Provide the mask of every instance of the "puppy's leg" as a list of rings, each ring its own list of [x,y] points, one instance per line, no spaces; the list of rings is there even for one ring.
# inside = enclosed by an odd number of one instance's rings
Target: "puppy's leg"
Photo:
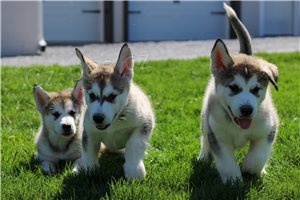
[[[228,145],[222,143],[217,140],[213,132],[209,131],[207,135],[207,140],[209,144],[211,151],[216,162],[216,166],[219,173],[221,177],[223,183],[225,183],[228,181],[234,181],[238,180],[242,181],[242,177],[240,169],[236,162],[234,155],[234,148]]]
[[[56,172],[56,163],[54,162],[43,160],[42,162],[41,160],[41,165],[43,169],[46,173],[52,173]]]
[[[216,167],[221,177],[223,183],[225,183],[229,181],[238,181],[236,180],[242,181],[242,177],[240,169],[236,162],[234,155],[234,151],[233,149],[222,144],[220,144],[220,151],[218,152],[213,151],[213,156],[216,162]]]
[[[275,135],[275,132],[271,132],[268,138],[262,138],[258,140],[250,142],[250,149],[246,156],[244,163],[242,168],[243,172],[258,175],[258,176],[264,173],[266,173],[265,172],[264,168],[272,149],[272,146]]]
[[[128,178],[144,178],[146,174],[146,172],[143,159],[144,159],[144,155],[146,150],[149,138],[151,133],[145,131],[140,129],[135,129],[132,134],[127,143],[125,149],[125,160],[124,169],[125,177]]]
[[[45,173],[53,173],[57,171],[56,166],[58,160],[55,159],[49,150],[47,152],[47,149],[43,149],[44,151],[41,152],[41,151],[36,152],[35,159],[39,160],[43,169]],[[41,147],[39,148],[42,149]],[[39,145],[41,146],[43,145]]]
[[[85,131],[83,132],[82,145],[83,149],[82,150],[82,156],[80,160],[76,162],[74,167],[73,172],[77,172],[81,169],[87,170],[97,166],[98,164],[98,155],[100,147],[100,141],[87,135]]]
[[[211,160],[211,154],[209,144],[206,136],[204,135],[202,135],[201,138],[201,148],[199,157],[199,161],[210,162]]]

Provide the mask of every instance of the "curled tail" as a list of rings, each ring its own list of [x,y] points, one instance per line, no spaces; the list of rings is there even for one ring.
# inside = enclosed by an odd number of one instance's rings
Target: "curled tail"
[[[226,11],[226,13],[231,24],[239,40],[240,46],[240,53],[243,53],[248,55],[252,55],[251,39],[250,35],[248,31],[241,21],[240,21],[235,12],[232,8],[225,3],[224,4],[224,8]]]

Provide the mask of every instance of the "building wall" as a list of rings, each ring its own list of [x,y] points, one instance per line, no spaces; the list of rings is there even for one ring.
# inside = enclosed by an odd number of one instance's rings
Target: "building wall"
[[[246,26],[253,37],[275,36],[288,35],[300,35],[300,2],[296,1],[269,2],[261,1],[242,1],[241,4],[241,20]]]
[[[126,4],[122,1],[115,1],[113,4],[113,42],[123,42],[125,39],[125,32],[124,34],[125,28],[124,19],[125,15],[124,10],[124,4]]]
[[[5,1],[0,3],[2,4],[1,11],[2,18],[1,25],[1,34],[2,32],[1,41],[2,46],[1,49],[1,56],[9,56],[29,54],[36,54],[39,48],[38,43],[41,38],[42,40],[42,32],[41,25],[42,27],[41,16],[41,2],[37,1],[32,2],[10,1]]]
[[[294,35],[300,35],[300,2],[298,1],[294,1]]]
[[[241,2],[241,20],[245,25],[248,29],[251,34],[252,37],[257,37],[261,35],[260,30],[260,20],[261,16],[260,7],[260,2],[258,1],[243,1],[245,2]]]

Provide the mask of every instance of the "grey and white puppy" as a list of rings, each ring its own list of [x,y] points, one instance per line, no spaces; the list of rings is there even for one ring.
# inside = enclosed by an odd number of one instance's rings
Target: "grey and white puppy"
[[[57,164],[59,160],[75,161],[80,158],[82,149],[81,143],[83,122],[84,104],[82,83],[80,80],[76,85],[74,89],[70,89],[62,91],[49,93],[39,86],[35,84],[34,89],[34,97],[37,110],[41,113],[42,123],[36,136],[35,143],[37,147],[37,158],[41,161],[41,165],[46,173],[56,172],[57,168]]]
[[[275,107],[272,102],[271,94],[268,88],[269,82],[278,90],[277,82],[278,72],[276,66],[262,59],[252,55],[250,35],[245,27],[237,17],[233,9],[225,4],[223,4],[230,22],[234,29],[240,41],[240,54],[234,55],[230,55],[225,45],[222,40],[218,39],[213,48],[211,54],[211,66],[212,76],[206,89],[202,110],[202,130],[203,134],[201,139],[202,143],[201,147],[200,160],[209,160],[212,155],[216,162],[217,169],[224,184],[228,181],[242,180],[241,170],[236,161],[234,154],[235,149],[243,147],[246,143],[250,142],[250,147],[243,164],[242,171],[247,173],[259,175],[263,173],[272,148],[272,145],[276,136],[279,122]]]
[[[81,61],[83,72],[83,84],[85,91],[84,95],[87,105],[87,110],[84,119],[84,128],[82,146],[83,144],[83,150],[81,162],[76,165],[73,171],[76,172],[81,169],[88,170],[98,165],[98,156],[100,144],[104,144],[109,151],[118,151],[125,148],[125,157],[124,172],[126,178],[143,178],[146,174],[145,166],[143,161],[145,152],[154,127],[154,115],[149,101],[147,97],[139,87],[132,82],[134,65],[132,55],[129,47],[126,43],[121,49],[117,63],[114,65],[99,65],[89,58],[85,56],[76,48],[76,54]]]

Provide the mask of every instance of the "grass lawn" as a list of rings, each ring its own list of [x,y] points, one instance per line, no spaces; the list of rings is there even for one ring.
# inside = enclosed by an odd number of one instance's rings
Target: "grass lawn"
[[[61,171],[54,175],[44,175],[39,164],[32,158],[36,148],[33,143],[34,137],[40,123],[39,115],[35,108],[32,93],[33,86],[35,82],[43,86],[47,90],[59,90],[73,86],[75,82],[80,76],[80,66],[66,67],[53,66],[51,67],[33,66],[29,68],[18,68],[2,67],[1,108],[2,133],[1,137],[2,199],[136,199],[245,199],[300,199],[300,135],[299,128],[300,120],[299,103],[300,91],[299,87],[300,53],[285,53],[283,54],[261,54],[258,55],[279,66],[279,93],[272,88],[273,98],[281,120],[279,134],[272,153],[267,170],[268,174],[262,178],[244,177],[244,184],[228,185],[223,186],[214,165],[196,162],[200,148],[200,113],[204,91],[210,75],[209,62],[208,57],[184,61],[176,60],[148,62],[142,67],[140,63],[136,64],[134,81],[139,84],[150,97],[155,110],[157,123],[145,161],[148,176],[142,181],[128,181],[124,179],[122,166],[124,161],[123,157],[119,155],[103,155],[98,158],[101,165],[99,169],[88,174],[80,174],[76,176],[71,173],[72,167],[70,163],[61,166]],[[247,147],[237,153],[238,162],[242,163]]]

